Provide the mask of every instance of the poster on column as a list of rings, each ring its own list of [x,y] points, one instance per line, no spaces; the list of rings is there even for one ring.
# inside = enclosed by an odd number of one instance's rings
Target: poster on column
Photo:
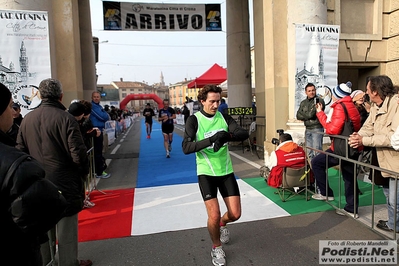
[[[21,107],[21,113],[23,116],[30,111],[38,107],[41,102],[40,95],[38,92],[38,86],[43,79],[51,77],[50,53],[49,42],[48,19],[48,13],[43,11],[0,10],[0,82],[7,86],[12,93],[13,101],[18,103]]]
[[[309,83],[313,83],[316,87],[316,94],[320,97],[324,99],[326,106],[325,112],[328,113],[330,105],[332,101],[331,94],[331,89],[337,85],[337,71],[338,57],[339,39],[340,27],[336,25],[312,24],[296,24],[296,53],[296,72],[295,79],[296,83],[295,94],[295,116],[301,102],[306,96],[304,88]]]

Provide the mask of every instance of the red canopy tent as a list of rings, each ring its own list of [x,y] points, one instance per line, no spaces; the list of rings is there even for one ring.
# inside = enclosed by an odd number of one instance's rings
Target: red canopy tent
[[[210,84],[219,84],[223,82],[227,79],[227,70],[224,68],[215,63],[214,65],[203,74],[199,77],[198,77],[194,80],[188,84],[188,88],[201,88],[205,85]]]

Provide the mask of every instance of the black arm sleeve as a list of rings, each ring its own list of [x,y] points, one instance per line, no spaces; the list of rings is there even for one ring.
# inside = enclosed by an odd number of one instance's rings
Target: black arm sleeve
[[[231,141],[242,141],[248,139],[249,135],[249,134],[248,130],[241,128],[237,123],[230,115],[224,114],[223,115],[223,116],[228,125],[228,129],[230,134],[232,134],[232,138]]]
[[[193,115],[189,117],[188,118],[185,126],[184,139],[183,137],[182,148],[184,153],[187,154],[197,152],[211,145],[212,144],[209,138],[196,142],[196,133],[198,128],[198,124],[197,117]]]

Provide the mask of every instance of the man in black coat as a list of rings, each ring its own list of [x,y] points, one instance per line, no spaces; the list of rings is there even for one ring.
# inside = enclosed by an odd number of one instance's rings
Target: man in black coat
[[[46,171],[46,178],[50,179],[55,185],[57,185],[65,197],[68,203],[65,216],[57,225],[56,229],[50,230],[49,234],[51,239],[55,240],[56,231],[57,229],[58,251],[59,265],[92,265],[91,261],[78,261],[77,257],[78,241],[78,213],[82,210],[85,195],[84,188],[84,180],[89,171],[89,162],[87,154],[87,150],[78,123],[74,117],[67,112],[62,102],[63,93],[61,84],[58,80],[52,79],[44,79],[39,86],[39,91],[42,99],[42,103],[39,107],[27,114],[21,124],[17,139],[17,148],[28,153],[42,164]],[[45,265],[51,261],[55,251],[55,241],[51,241],[42,245],[42,254]]]

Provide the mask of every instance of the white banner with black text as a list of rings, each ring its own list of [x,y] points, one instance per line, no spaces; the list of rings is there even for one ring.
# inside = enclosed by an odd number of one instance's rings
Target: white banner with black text
[[[104,30],[140,31],[222,31],[221,19],[220,4],[178,4],[156,3],[139,3],[119,2],[103,1],[103,10]]]

